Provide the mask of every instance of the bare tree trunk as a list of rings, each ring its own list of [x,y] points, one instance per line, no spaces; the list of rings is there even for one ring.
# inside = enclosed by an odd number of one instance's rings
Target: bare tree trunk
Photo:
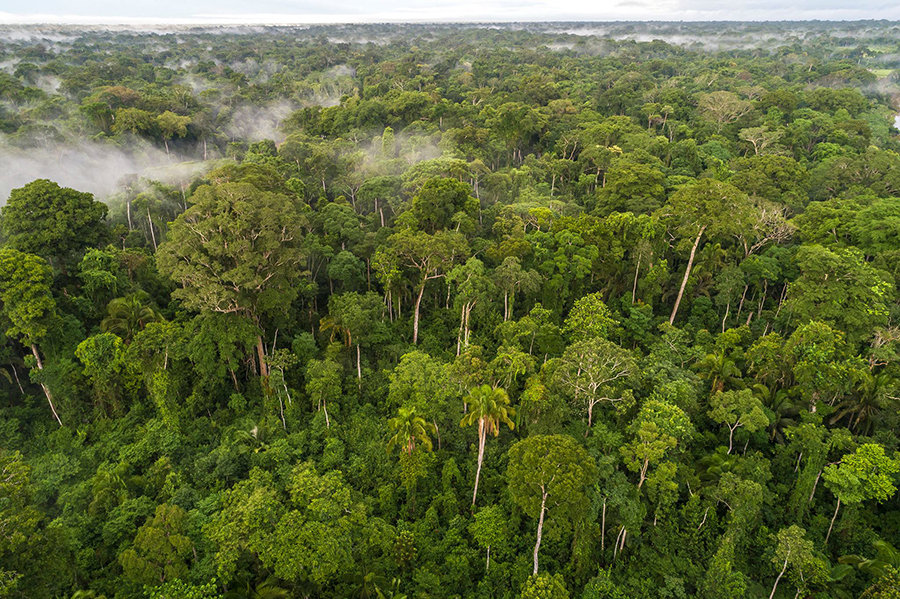
[[[770,594],[769,599],[773,599],[777,588],[777,586],[785,572],[787,567],[788,562],[788,558],[786,557],[783,567],[776,580],[773,586],[773,588]]]
[[[474,487],[472,503],[473,507],[474,507],[477,495],[478,486],[480,477],[480,473],[482,468],[486,438],[485,423],[483,418],[479,420],[479,441],[478,458],[475,483]]]
[[[686,287],[693,264],[696,252],[702,236],[706,229],[706,225],[701,227],[701,228],[696,238],[691,251],[688,264],[686,268],[685,272],[675,304],[669,320],[670,325],[673,324],[683,296],[684,291]]]
[[[61,420],[55,408],[51,392],[45,383],[41,381],[40,385],[50,406],[52,412],[59,425],[62,426]],[[37,369],[43,371],[43,365],[36,344],[32,343],[31,346],[32,353],[35,358]]]
[[[535,576],[538,572],[538,558],[542,535],[542,529],[544,521],[544,517],[546,508],[547,492],[543,490],[537,533],[536,542],[533,554],[533,573]]]
[[[608,498],[604,497],[602,510],[601,523],[601,555],[605,549],[605,529],[606,519],[607,503],[607,499]]]
[[[17,370],[14,364],[10,363],[16,383],[20,391],[20,394],[24,395],[24,390],[20,381]]]
[[[257,350],[259,365],[259,373],[261,377],[268,377],[269,375],[268,368],[265,359],[265,350],[263,342],[261,335],[257,335]]]
[[[155,253],[158,249],[158,247],[153,226],[153,222],[151,216],[149,207],[148,205],[147,212],[148,223],[154,248]]]
[[[635,275],[633,283],[632,298],[632,306],[636,301],[636,289],[638,281],[639,272],[640,266],[640,254],[638,260],[636,267]]]
[[[414,336],[413,341],[414,345],[417,344],[418,333],[419,327],[419,322],[420,306],[423,296],[426,282],[427,281],[423,280],[420,289],[416,302],[415,306],[413,327],[414,329]]]
[[[357,362],[358,380],[361,381],[361,352],[360,345],[358,342],[356,346],[357,350]]]
[[[825,543],[826,546],[831,534],[841,503],[840,499],[838,497],[836,508],[829,527],[828,531],[826,535]]]

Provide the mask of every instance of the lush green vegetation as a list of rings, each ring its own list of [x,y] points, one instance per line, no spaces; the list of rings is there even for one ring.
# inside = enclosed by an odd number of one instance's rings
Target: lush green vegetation
[[[597,36],[566,34],[564,25],[498,28],[387,26],[152,33],[55,30],[3,32],[0,119],[5,170],[35,160],[47,171],[13,188],[0,212],[0,406],[0,598],[316,598],[886,598],[900,595],[900,502],[895,489],[900,475],[900,149],[891,94],[899,31],[891,24],[786,24],[618,25]],[[82,170],[76,190],[56,170],[65,159],[101,155],[105,166]],[[682,45],[614,39],[627,35],[689,36]]]

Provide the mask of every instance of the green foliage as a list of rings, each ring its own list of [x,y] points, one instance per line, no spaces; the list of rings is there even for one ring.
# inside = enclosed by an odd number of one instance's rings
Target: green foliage
[[[890,90],[900,34],[891,22],[609,24],[599,29],[466,24],[377,24],[159,33],[53,30],[23,28],[0,48],[0,112],[4,165],[15,174],[49,161],[84,189],[68,189],[43,178],[11,191],[0,224],[0,596],[14,599],[359,597],[364,599],[566,597],[629,599],[896,597],[900,390],[900,144]]]

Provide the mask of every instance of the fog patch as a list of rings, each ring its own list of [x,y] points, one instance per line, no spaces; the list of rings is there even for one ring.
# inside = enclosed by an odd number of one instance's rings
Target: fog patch
[[[287,101],[279,101],[264,107],[246,106],[240,106],[232,112],[229,124],[225,128],[226,134],[233,140],[252,142],[268,138],[279,143],[286,137],[280,129],[282,121],[298,108]]]
[[[61,144],[39,148],[20,149],[8,144],[4,137],[0,137],[0,163],[4,164],[0,172],[0,203],[5,203],[11,190],[22,186],[36,179],[49,179],[63,186],[92,193],[101,200],[116,192],[119,181],[127,174],[142,174],[149,168],[171,166],[164,152],[147,145],[134,152],[129,152],[112,145],[89,141],[76,144]]]

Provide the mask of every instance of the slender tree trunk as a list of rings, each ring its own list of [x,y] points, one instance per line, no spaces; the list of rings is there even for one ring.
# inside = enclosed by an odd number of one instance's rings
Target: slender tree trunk
[[[636,267],[635,275],[633,283],[632,298],[632,306],[636,301],[636,289],[638,281],[640,265],[640,254],[638,260]]]
[[[132,201],[130,197],[130,192],[129,196],[126,202],[126,209],[127,219],[129,231],[133,230],[132,211]]]
[[[21,395],[24,395],[24,390],[20,381],[17,370],[14,364],[11,363],[10,365],[12,369],[15,380],[18,387]]]
[[[148,223],[155,252],[158,250],[157,239],[156,241],[155,232],[153,226],[153,222],[151,216],[149,207],[148,205],[147,212]]]
[[[547,492],[543,490],[541,508],[538,525],[536,541],[533,554],[533,573],[535,576],[538,572],[538,564],[539,562],[538,558],[542,535],[542,530],[546,508]]]
[[[504,295],[504,322],[508,321],[509,317],[509,292],[505,290]]]
[[[727,454],[730,454],[733,448],[733,434],[737,427],[739,426],[734,426],[736,427],[729,427],[729,446]]]
[[[268,368],[265,361],[265,350],[263,342],[261,335],[257,335],[257,350],[259,365],[259,373],[261,377],[268,377],[269,373]]]
[[[605,549],[605,529],[606,519],[607,503],[607,499],[608,498],[604,497],[602,510],[601,523],[601,556]]]
[[[423,297],[426,281],[427,280],[423,280],[420,289],[416,302],[415,306],[413,327],[414,329],[414,336],[413,341],[414,345],[417,344],[418,333],[419,327],[419,323],[420,305]]]
[[[773,586],[773,588],[770,594],[769,599],[773,599],[777,588],[777,586],[785,572],[788,564],[788,558],[786,557],[783,567],[776,580]]]
[[[696,238],[691,251],[683,279],[670,318],[669,323],[673,324],[683,296],[692,268],[696,252],[703,234],[706,228],[706,224],[701,228]]]
[[[361,383],[361,355],[360,344],[358,343],[356,344],[357,354],[357,363],[358,379]]]
[[[472,503],[473,507],[474,507],[477,495],[478,486],[480,478],[480,473],[482,468],[486,438],[485,422],[482,417],[479,421],[479,441],[478,458],[475,483],[474,487]]]
[[[40,385],[44,393],[53,414],[59,425],[63,425],[54,405],[52,395],[49,389],[45,383],[41,381]],[[43,365],[36,344],[32,343],[31,346],[32,353],[36,361],[36,366],[41,372],[43,369]]]
[[[488,546],[487,549],[487,556],[486,571],[489,571],[490,561],[490,546]]]
[[[832,518],[830,524],[828,531],[826,535],[825,544],[827,545],[831,533],[840,507],[842,503],[838,497],[836,508]]]

